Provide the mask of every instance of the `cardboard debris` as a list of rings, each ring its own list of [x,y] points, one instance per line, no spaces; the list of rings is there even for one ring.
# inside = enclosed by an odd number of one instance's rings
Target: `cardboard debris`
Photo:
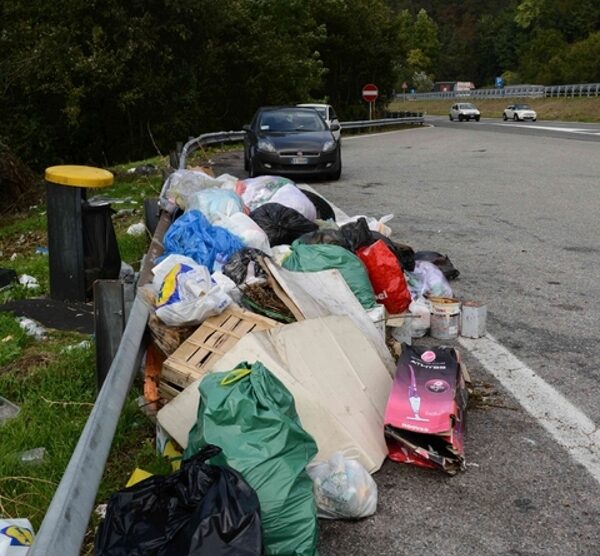
[[[331,315],[348,316],[368,339],[377,351],[392,377],[396,365],[385,343],[385,334],[381,333],[348,286],[341,274],[338,270],[328,270],[316,272],[295,272],[287,270],[276,265],[268,259],[264,259],[265,265],[270,274],[305,318],[310,319]],[[385,311],[380,306],[375,313],[383,320]]]
[[[429,348],[412,346],[405,349],[400,357],[392,389],[385,413],[385,433],[391,459],[428,468],[441,469],[450,474],[465,469],[464,448],[464,436],[469,377],[466,368],[460,361],[458,352],[454,348],[446,347]]]
[[[300,322],[247,335],[211,366],[213,371],[226,371],[245,361],[252,363],[258,360],[273,373],[292,393],[302,425],[315,439],[319,448],[318,459],[328,459],[338,450],[347,458],[356,459],[371,473],[379,469],[387,454],[383,431],[383,416],[391,385],[391,379],[378,353],[352,321],[347,316],[329,316]],[[198,380],[158,412],[158,421],[181,446],[187,446],[187,436],[196,419],[199,400]]]
[[[230,306],[221,314],[210,318],[203,322],[189,338],[164,362],[160,382],[159,390],[161,397],[168,400],[177,395],[190,384],[204,375],[215,361],[230,350],[244,335],[255,330],[262,330],[278,326],[278,322],[235,306]]]

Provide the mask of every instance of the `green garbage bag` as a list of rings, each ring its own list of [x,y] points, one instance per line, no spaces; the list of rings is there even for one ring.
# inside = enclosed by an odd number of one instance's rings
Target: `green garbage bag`
[[[333,269],[339,270],[349,287],[365,309],[377,307],[376,298],[365,267],[358,257],[348,250],[340,246],[331,244],[302,244],[297,240],[292,243],[292,253],[283,261],[282,266],[287,269],[293,271],[312,272]]]
[[[184,458],[190,458],[210,443],[219,446],[223,451],[210,460],[210,464],[228,466],[238,471],[256,492],[260,503],[265,554],[311,556],[317,554],[317,521],[312,482],[305,468],[317,453],[316,443],[301,426],[295,407],[293,397],[283,384],[260,363],[256,362],[251,366],[244,362],[228,373],[212,373],[205,376],[199,387],[201,399],[196,423],[190,432]]]

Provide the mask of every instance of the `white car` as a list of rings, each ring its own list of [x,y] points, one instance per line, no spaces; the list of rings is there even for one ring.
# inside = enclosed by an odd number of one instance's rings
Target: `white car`
[[[327,104],[309,103],[305,103],[303,104],[299,104],[296,106],[301,107],[312,108],[316,110],[330,128],[334,123],[339,125],[339,121],[337,116],[332,106]],[[338,130],[332,131],[335,139],[339,141],[341,134],[341,125]]]
[[[471,120],[479,121],[481,116],[479,110],[471,103],[455,103],[451,108],[449,114],[449,118],[452,122],[455,118],[459,121],[467,120]]]
[[[506,121],[509,119],[513,119],[515,121],[522,121],[526,120],[537,121],[537,115],[535,111],[527,104],[514,104],[508,106],[503,113],[503,120]]]

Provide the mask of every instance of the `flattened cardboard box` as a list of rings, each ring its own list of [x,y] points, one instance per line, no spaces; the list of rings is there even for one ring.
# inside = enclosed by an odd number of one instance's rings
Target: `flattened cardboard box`
[[[388,445],[389,457],[393,460],[429,468],[441,469],[450,475],[465,469],[464,446],[464,437],[469,378],[466,368],[460,361],[459,353],[452,347],[430,347],[405,346],[399,360],[384,419],[386,441]]]

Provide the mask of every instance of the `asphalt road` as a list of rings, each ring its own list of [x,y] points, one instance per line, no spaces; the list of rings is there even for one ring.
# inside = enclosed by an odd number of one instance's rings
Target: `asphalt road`
[[[436,250],[448,255],[462,276],[452,284],[458,297],[483,301],[488,305],[488,332],[524,364],[525,395],[513,388],[514,396],[496,378],[493,364],[485,366],[469,351],[462,349],[477,388],[479,401],[469,408],[466,444],[467,471],[454,477],[388,461],[375,476],[379,490],[378,514],[358,522],[321,522],[321,555],[456,555],[539,555],[600,554],[600,468],[594,468],[600,418],[600,356],[597,339],[600,328],[600,255],[598,218],[600,162],[600,126],[545,123],[505,124],[497,120],[458,123],[431,117],[436,126],[343,139],[344,168],[341,181],[310,184],[348,213],[378,216],[392,212],[393,237],[420,250]],[[229,172],[243,176],[239,153],[229,156]],[[562,439],[552,434],[543,409],[559,425]],[[583,443],[575,430],[583,417],[589,421]],[[587,129],[587,133],[546,129],[542,127]],[[530,404],[542,409],[537,415]]]

